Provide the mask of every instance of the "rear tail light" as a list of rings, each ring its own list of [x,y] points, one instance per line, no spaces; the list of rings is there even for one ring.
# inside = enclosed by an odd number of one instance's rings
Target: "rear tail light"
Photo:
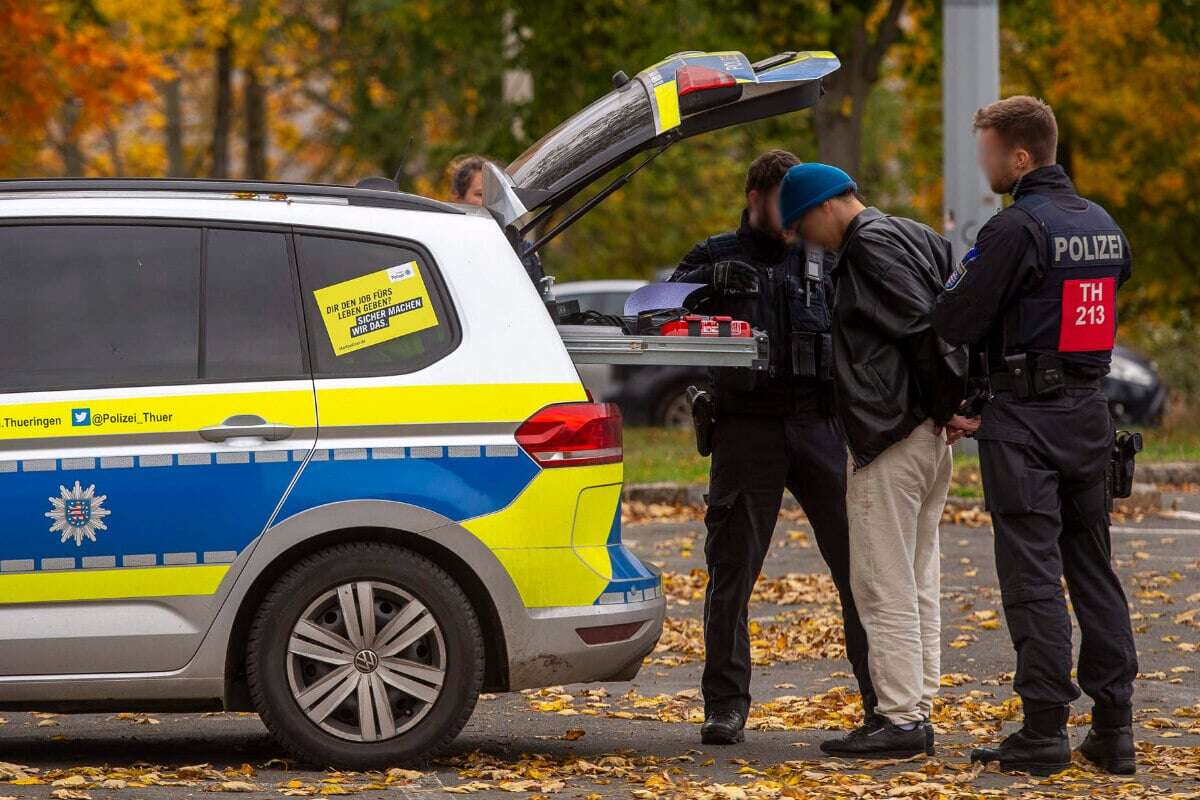
[[[710,109],[738,100],[742,94],[742,85],[730,74],[713,68],[692,64],[677,70],[676,81],[680,113],[687,115]]]
[[[677,92],[680,97],[685,96],[693,92],[726,87],[736,86],[736,79],[731,75],[716,69],[697,65],[689,65],[678,70],[676,76]]]
[[[543,468],[618,463],[622,461],[622,422],[619,409],[613,403],[567,403],[547,406],[536,413],[519,427],[515,437],[518,444]]]

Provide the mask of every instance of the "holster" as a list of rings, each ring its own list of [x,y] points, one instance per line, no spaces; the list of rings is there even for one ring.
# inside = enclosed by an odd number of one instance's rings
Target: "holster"
[[[974,368],[969,371],[967,386],[969,391],[960,408],[959,414],[969,418],[975,418],[981,416],[984,406],[992,399],[992,388],[989,376],[988,363],[988,358],[986,350],[980,350],[974,354],[975,358]]]
[[[1118,431],[1115,436],[1108,472],[1107,480],[1110,498],[1127,498],[1131,496],[1136,464],[1136,456],[1143,448],[1142,434],[1136,432]]]
[[[693,423],[696,439],[696,446],[699,454],[706,457],[712,454],[712,441],[715,422],[715,406],[711,393],[693,385],[688,387],[687,392],[691,405]]]

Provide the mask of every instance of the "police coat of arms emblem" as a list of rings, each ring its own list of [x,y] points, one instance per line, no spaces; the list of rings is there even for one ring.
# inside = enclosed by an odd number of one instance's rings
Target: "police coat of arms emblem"
[[[49,532],[61,532],[60,542],[64,542],[73,537],[77,546],[81,546],[84,537],[96,542],[96,531],[108,529],[102,520],[112,512],[102,506],[107,495],[95,495],[95,485],[90,485],[85,491],[81,486],[80,481],[76,481],[72,490],[60,485],[60,496],[48,498],[52,507],[44,516],[53,520]]]

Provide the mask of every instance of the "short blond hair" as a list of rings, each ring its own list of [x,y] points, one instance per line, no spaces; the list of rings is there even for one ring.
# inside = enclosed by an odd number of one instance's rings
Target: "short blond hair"
[[[976,110],[973,124],[974,130],[992,129],[1009,147],[1026,149],[1039,166],[1055,164],[1058,135],[1058,127],[1052,107],[1040,99],[1025,95],[1019,95],[1000,100]]]

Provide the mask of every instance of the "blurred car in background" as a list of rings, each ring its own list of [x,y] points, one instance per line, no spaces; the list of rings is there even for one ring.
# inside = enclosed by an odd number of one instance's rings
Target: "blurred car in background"
[[[639,366],[578,364],[581,378],[597,401],[614,402],[620,406],[624,419],[631,425],[686,426],[691,424],[690,406],[685,393],[689,385],[708,385],[708,371],[702,367]],[[1115,420],[1120,425],[1155,426],[1161,421],[1168,396],[1154,363],[1126,347],[1118,345],[1113,350],[1111,371],[1102,384]],[[613,279],[562,283],[554,287],[558,300],[579,300],[580,310],[592,310],[611,315],[622,315],[626,298],[634,291],[648,282],[640,280]],[[655,272],[656,280],[666,280],[674,270],[665,269]]]
[[[1168,393],[1160,378],[1154,363],[1126,347],[1117,344],[1113,351],[1110,372],[1102,383],[1114,418],[1119,425],[1138,425],[1155,426],[1160,423],[1166,406]]]
[[[688,385],[708,385],[709,375],[706,367],[690,366],[645,366],[578,364],[577,368],[583,382],[597,401],[616,402],[627,425],[691,426],[691,414],[686,392]],[[555,296],[559,301],[578,300],[581,310],[593,310],[604,314],[622,316],[627,296],[648,282],[643,280],[612,279],[561,283],[554,287]],[[672,270],[666,270],[667,278]]]

